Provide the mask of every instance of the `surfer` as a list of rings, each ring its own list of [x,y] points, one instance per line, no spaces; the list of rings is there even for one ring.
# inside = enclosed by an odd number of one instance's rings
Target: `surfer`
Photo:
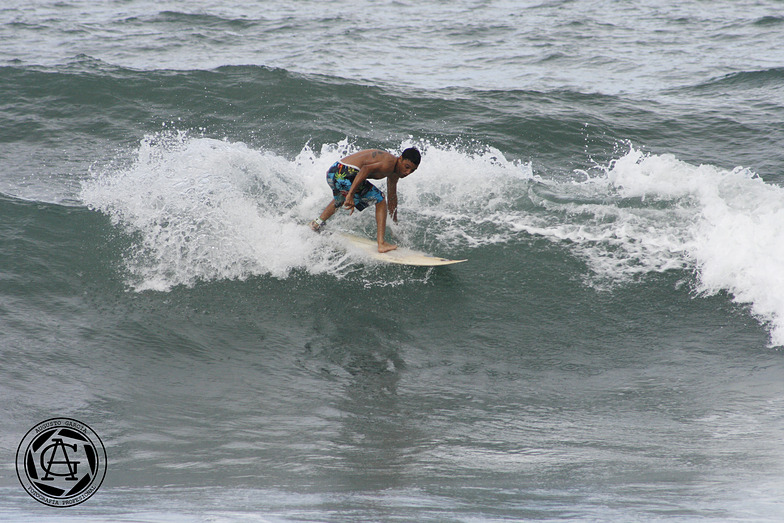
[[[382,253],[397,249],[396,245],[385,242],[386,217],[388,212],[397,223],[397,184],[399,180],[406,177],[416,170],[421,160],[421,153],[415,148],[408,148],[399,156],[377,149],[364,150],[351,154],[332,165],[327,172],[327,182],[333,192],[333,198],[318,218],[310,222],[311,229],[318,232],[326,221],[342,206],[350,210],[351,215],[355,209],[361,212],[371,204],[375,204],[375,214],[377,226],[377,237],[378,251]],[[379,180],[387,177],[388,205],[383,193],[367,180],[370,179]]]

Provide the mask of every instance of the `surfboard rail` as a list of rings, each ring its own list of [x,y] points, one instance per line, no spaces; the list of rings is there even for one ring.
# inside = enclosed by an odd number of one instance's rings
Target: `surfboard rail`
[[[431,267],[449,265],[465,262],[467,259],[456,260],[434,256],[415,250],[403,247],[384,253],[379,253],[377,249],[377,242],[364,237],[349,233],[341,232],[334,233],[347,247],[361,252],[371,258],[380,262],[412,266],[422,266]]]

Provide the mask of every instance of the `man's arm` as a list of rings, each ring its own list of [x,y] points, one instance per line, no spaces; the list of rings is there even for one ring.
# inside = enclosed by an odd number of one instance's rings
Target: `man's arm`
[[[388,153],[385,154],[390,158],[385,158],[380,161],[366,164],[362,166],[353,181],[351,187],[346,196],[344,206],[353,213],[354,205],[353,200],[353,196],[356,190],[368,177],[378,178],[370,175],[380,174],[379,178],[386,176],[394,167],[394,161],[395,157]],[[392,160],[390,168],[390,159]]]
[[[396,189],[398,180],[398,176],[389,176],[387,183],[387,189],[388,211],[394,222],[398,222],[397,213],[397,191]]]
[[[356,190],[368,177],[372,173],[376,172],[380,164],[378,163],[370,163],[362,166],[353,181],[350,189],[345,198],[344,207],[350,210],[350,214],[353,214],[354,208],[354,204],[353,197]]]

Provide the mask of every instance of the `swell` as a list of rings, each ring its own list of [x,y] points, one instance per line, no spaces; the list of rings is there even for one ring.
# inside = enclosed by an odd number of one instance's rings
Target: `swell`
[[[777,90],[781,90],[784,79],[784,67],[776,67],[766,69],[747,71],[743,71],[727,74],[701,83],[694,87],[696,89],[718,90],[728,88],[733,89],[752,88],[771,88]]]
[[[143,135],[173,124],[179,129],[196,130],[210,136],[225,137],[295,156],[305,143],[335,143],[347,137],[361,146],[391,146],[410,136],[448,143],[481,143],[497,148],[515,158],[538,161],[554,170],[567,171],[588,166],[589,159],[604,162],[612,158],[620,141],[643,144],[655,151],[672,152],[685,160],[729,166],[744,164],[765,175],[767,170],[748,160],[749,150],[758,150],[759,127],[750,126],[734,113],[680,107],[655,101],[564,90],[545,92],[527,90],[491,91],[453,88],[434,90],[392,88],[321,75],[308,75],[260,66],[228,66],[206,71],[138,70],[117,67],[83,56],[57,69],[15,65],[0,68],[3,108],[0,142],[54,143],[105,140],[120,144],[135,143]],[[762,77],[779,78],[782,70],[773,70]],[[773,151],[768,165],[773,165],[782,153]]]
[[[570,176],[572,171],[606,163],[618,156],[619,144],[631,143],[655,153],[669,153],[693,164],[708,163],[730,169],[741,164],[768,179],[780,177],[784,153],[778,145],[784,137],[775,124],[783,109],[772,105],[755,117],[742,105],[693,104],[694,93],[707,86],[687,88],[669,99],[653,100],[561,90],[557,91],[393,88],[332,76],[300,74],[261,66],[228,66],[210,70],[136,70],[114,66],[82,55],[70,63],[57,68],[16,65],[0,67],[0,143],[8,144],[6,161],[20,172],[35,175],[41,164],[66,164],[75,157],[82,161],[75,168],[95,162],[104,163],[136,147],[142,137],[171,127],[208,137],[224,138],[294,158],[306,144],[317,147],[346,140],[358,147],[394,147],[411,138],[473,151],[487,146],[496,148],[510,159],[532,162],[536,171],[552,176]],[[780,80],[784,68],[736,75],[716,82],[752,85]],[[49,149],[23,164],[28,155],[23,143],[35,148],[45,144]],[[0,190],[19,195],[5,183]]]
[[[176,28],[185,23],[189,26],[214,28],[221,29],[253,29],[259,25],[259,21],[255,19],[242,17],[238,18],[228,17],[204,13],[191,13],[176,11],[165,10],[156,14],[147,16],[134,16],[123,19],[120,23],[130,25],[138,25],[143,27],[154,26],[158,24],[167,25],[171,25]]]

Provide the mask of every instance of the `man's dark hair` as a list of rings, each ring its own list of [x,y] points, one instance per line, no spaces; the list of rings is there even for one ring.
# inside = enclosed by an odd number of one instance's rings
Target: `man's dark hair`
[[[414,163],[417,167],[420,163],[421,159],[421,154],[417,149],[412,147],[413,148],[408,148],[404,150],[401,156],[402,159],[407,159]]]

